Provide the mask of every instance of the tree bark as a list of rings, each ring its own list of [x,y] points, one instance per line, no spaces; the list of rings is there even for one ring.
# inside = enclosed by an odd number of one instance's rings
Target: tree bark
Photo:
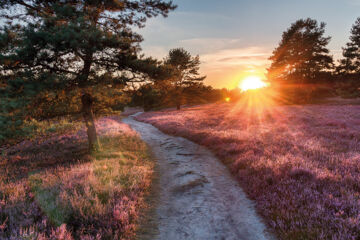
[[[82,103],[82,107],[83,117],[86,124],[87,130],[88,139],[89,147],[89,153],[92,154],[100,150],[100,145],[96,130],[95,124],[94,121],[94,115],[92,110],[93,100],[92,96],[88,93],[86,93],[82,95],[81,99]]]
[[[177,110],[180,110],[181,109],[182,97],[182,92],[180,88],[180,87],[177,86],[176,89],[176,104]]]
[[[83,116],[87,129],[88,140],[89,148],[89,153],[92,154],[100,150],[101,146],[97,135],[94,119],[94,115],[92,110],[94,98],[88,93],[83,93],[81,97],[82,105],[82,110]],[[79,85],[81,88],[85,88],[87,84],[88,78],[89,77],[92,63],[92,57],[93,53],[89,51],[90,52],[87,52],[83,60],[84,60],[84,65],[80,75],[79,76]]]
[[[85,83],[88,79],[90,72],[92,60],[91,61],[91,56],[89,56],[84,62],[84,66],[82,70],[81,77],[82,78],[81,81],[83,81]]]

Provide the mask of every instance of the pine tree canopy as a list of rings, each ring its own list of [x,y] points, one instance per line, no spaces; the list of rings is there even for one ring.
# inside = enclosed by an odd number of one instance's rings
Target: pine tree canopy
[[[183,87],[202,82],[207,76],[200,76],[199,70],[200,68],[200,60],[199,56],[192,57],[189,52],[182,48],[177,48],[170,50],[168,55],[165,59],[164,64],[172,70],[170,72],[173,74],[172,79],[175,85],[179,87]]]
[[[1,19],[7,22],[1,30],[0,39],[0,65],[2,72],[6,75],[26,76],[29,82],[29,76],[38,80],[48,80],[47,87],[52,88],[61,84],[68,87],[77,86],[81,87],[91,85],[98,84],[96,77],[102,74],[117,73],[122,71],[141,72],[148,71],[153,74],[154,69],[144,65],[157,63],[151,59],[144,59],[138,56],[140,49],[139,44],[143,38],[133,30],[137,27],[144,27],[146,19],[160,15],[165,16],[176,7],[171,1],[167,2],[160,0],[113,1],[109,0],[61,0],[57,1],[23,0],[8,0],[1,3]],[[116,74],[112,80],[124,81],[124,75],[116,79]]]
[[[333,58],[329,54],[329,50],[327,46],[331,38],[329,37],[324,37],[325,29],[325,23],[319,23],[315,20],[311,19],[301,19],[292,24],[290,28],[282,34],[282,39],[279,45],[274,51],[270,59],[273,62],[268,70],[269,79],[274,82],[279,81],[284,81],[294,83],[315,83],[319,74],[332,70],[333,64]]]
[[[340,60],[340,64],[337,68],[337,72],[341,74],[359,74],[360,72],[360,18],[358,18],[355,23],[352,27],[351,31],[350,42],[347,43],[345,48],[343,48],[343,56],[344,58]]]

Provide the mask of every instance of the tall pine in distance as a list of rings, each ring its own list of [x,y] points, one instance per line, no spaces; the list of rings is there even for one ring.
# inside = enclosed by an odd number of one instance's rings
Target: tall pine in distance
[[[89,151],[96,151],[99,147],[92,111],[92,104],[94,100],[90,93],[86,91],[87,87],[105,84],[123,84],[134,79],[126,73],[136,73],[152,75],[156,75],[157,61],[150,59],[143,59],[139,57],[140,48],[139,43],[144,39],[133,30],[144,27],[147,19],[161,15],[165,17],[177,7],[171,1],[155,0],[56,0],[5,0],[0,2],[1,16],[1,21],[5,22],[0,33],[0,62],[2,94],[11,99],[18,99],[21,95],[23,104],[29,99],[24,100],[25,95],[30,98],[45,90],[49,91],[61,89],[67,92],[74,88],[80,88],[82,93],[81,99],[84,119],[88,129]],[[105,74],[110,77],[100,78]]]
[[[274,50],[272,55],[269,59],[273,62],[268,70],[268,78],[272,83],[291,84],[296,84],[317,83],[323,80],[327,73],[333,69],[333,59],[327,47],[331,39],[330,37],[324,37],[326,23],[319,23],[315,20],[309,18],[307,19],[301,19],[292,24],[291,27],[284,32],[278,47]]]
[[[340,64],[337,68],[337,73],[344,77],[356,78],[360,76],[360,16],[356,21],[352,28],[350,32],[351,33],[350,40],[343,49],[343,59],[340,60]]]
[[[179,111],[183,100],[184,91],[188,88],[200,83],[202,83],[206,76],[201,76],[199,72],[200,66],[200,60],[199,56],[192,56],[189,52],[182,48],[176,48],[170,50],[168,55],[164,61],[164,65],[167,66],[170,71],[171,75],[169,79],[171,83],[173,89],[173,94],[172,94],[175,99],[176,106]]]

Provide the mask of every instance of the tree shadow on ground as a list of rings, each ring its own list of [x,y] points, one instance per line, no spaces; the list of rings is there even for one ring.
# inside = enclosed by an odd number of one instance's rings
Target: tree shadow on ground
[[[80,137],[76,134],[70,134],[72,135],[55,136],[45,139],[39,139],[31,141],[25,141],[9,148],[5,150],[0,158],[0,172],[5,179],[10,182],[15,182],[28,177],[29,174],[57,168],[58,167],[66,167],[74,164],[87,162],[91,159],[88,155],[88,146],[86,138]]]

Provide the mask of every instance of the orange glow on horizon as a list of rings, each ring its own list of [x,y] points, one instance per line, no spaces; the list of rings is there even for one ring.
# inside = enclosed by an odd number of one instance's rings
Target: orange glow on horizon
[[[249,90],[253,90],[261,88],[267,87],[269,84],[263,81],[260,77],[256,76],[248,76],[240,82],[238,87],[240,88],[242,92],[248,91]]]
[[[262,79],[266,79],[266,68],[261,66],[257,67],[249,68],[248,69],[236,68],[225,69],[225,68],[220,71],[214,71],[210,69],[203,69],[204,73],[208,74],[206,80],[205,79],[206,84],[210,85],[215,88],[226,88],[230,90],[235,89],[239,89],[239,85],[242,80],[247,78],[248,77],[252,76],[256,76]]]

